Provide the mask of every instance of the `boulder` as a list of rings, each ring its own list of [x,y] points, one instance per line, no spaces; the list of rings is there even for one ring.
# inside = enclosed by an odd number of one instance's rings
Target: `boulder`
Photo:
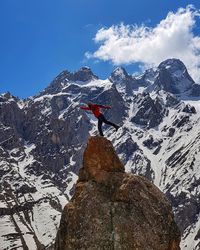
[[[78,182],[77,182],[74,195],[71,200],[65,207],[62,214],[60,225],[57,235],[55,247],[56,250],[84,249],[91,250],[97,249],[146,250],[178,250],[180,241],[180,232],[175,222],[171,206],[162,192],[145,178],[130,174],[124,173],[124,167],[115,152],[111,142],[102,137],[96,136],[89,139],[83,158],[83,166],[80,170]]]

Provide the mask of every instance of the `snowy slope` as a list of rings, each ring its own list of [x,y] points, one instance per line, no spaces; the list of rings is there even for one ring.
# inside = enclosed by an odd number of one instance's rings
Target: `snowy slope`
[[[30,249],[36,249],[43,246],[41,245],[47,246],[51,245],[53,240],[54,240],[60,218],[60,213],[68,200],[65,194],[51,181],[49,179],[45,180],[43,173],[36,175],[32,170],[35,164],[35,160],[31,152],[35,147],[35,145],[26,143],[26,145],[23,150],[16,148],[9,151],[9,156],[6,161],[1,162],[1,172],[4,171],[4,175],[1,181],[1,186],[3,189],[1,193],[1,203],[0,207],[1,215],[1,221],[4,223],[0,223],[1,243],[2,249],[9,249],[11,242],[13,242],[12,247],[18,248],[22,245],[25,250],[26,245]],[[75,176],[72,181],[73,182],[77,181]],[[16,156],[20,150],[20,157]],[[68,192],[67,188],[64,192]]]

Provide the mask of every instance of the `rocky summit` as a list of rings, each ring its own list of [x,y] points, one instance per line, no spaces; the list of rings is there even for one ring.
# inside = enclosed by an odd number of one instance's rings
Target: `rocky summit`
[[[175,222],[171,207],[164,195],[157,187],[145,178],[131,174],[125,173],[123,165],[115,152],[111,142],[103,137],[96,136],[89,139],[83,158],[83,166],[79,172],[79,178],[76,184],[75,193],[71,200],[65,207],[62,214],[60,225],[57,235],[55,250],[84,249],[91,250],[111,249],[142,250],[178,250],[180,241],[180,232]]]

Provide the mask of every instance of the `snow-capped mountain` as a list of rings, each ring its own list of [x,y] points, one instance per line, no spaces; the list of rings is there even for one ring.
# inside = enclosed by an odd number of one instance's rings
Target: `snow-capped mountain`
[[[73,192],[73,184],[77,181],[77,176],[82,160],[82,154],[89,136],[97,134],[97,122],[91,114],[80,109],[80,104],[91,102],[109,105],[113,108],[105,112],[106,117],[120,125],[120,129],[115,133],[112,127],[104,127],[105,135],[113,144],[119,156],[125,165],[126,171],[145,176],[159,187],[167,196],[172,203],[176,219],[182,233],[182,250],[195,250],[200,249],[200,167],[200,86],[193,81],[183,63],[176,59],[170,59],[161,63],[157,68],[147,70],[143,74],[136,76],[129,75],[126,70],[120,67],[114,70],[109,78],[105,80],[99,79],[87,66],[74,73],[64,71],[56,77],[46,89],[37,95],[26,100],[21,100],[8,93],[0,95],[0,207],[0,244],[3,249],[51,249],[54,241],[63,206],[69,201]]]

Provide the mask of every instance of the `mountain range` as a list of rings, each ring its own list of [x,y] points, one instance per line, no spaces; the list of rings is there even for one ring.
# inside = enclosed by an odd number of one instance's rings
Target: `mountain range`
[[[172,204],[176,221],[182,233],[181,250],[200,250],[200,140],[200,86],[192,79],[183,63],[177,59],[168,59],[160,64],[157,68],[151,68],[136,76],[128,74],[124,68],[118,66],[106,80],[99,79],[89,67],[84,67],[76,72],[63,71],[51,82],[49,86],[37,95],[23,100],[13,96],[9,92],[0,95],[0,222],[0,246],[4,249],[52,249],[55,239],[63,207],[70,199],[74,192],[74,187],[79,169],[82,163],[82,155],[89,137],[97,134],[97,121],[91,114],[80,109],[81,105],[89,102],[108,105],[112,108],[104,113],[107,118],[121,126],[117,132],[111,127],[104,126],[105,137],[112,141],[116,151],[128,172],[143,176],[147,178],[163,191]]]

